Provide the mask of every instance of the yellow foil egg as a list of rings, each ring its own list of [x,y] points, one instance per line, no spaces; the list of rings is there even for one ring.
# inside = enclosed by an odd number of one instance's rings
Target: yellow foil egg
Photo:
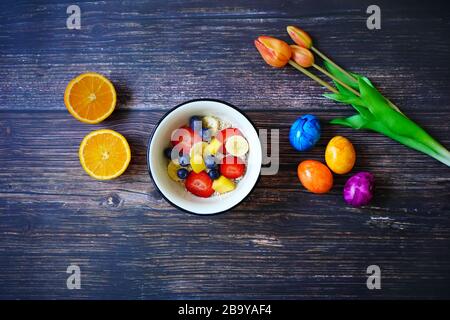
[[[341,174],[345,174],[351,171],[355,163],[356,159],[356,153],[354,148],[351,142],[347,138],[340,136],[336,136],[330,140],[326,148],[325,155],[325,159],[328,166],[334,173]]]

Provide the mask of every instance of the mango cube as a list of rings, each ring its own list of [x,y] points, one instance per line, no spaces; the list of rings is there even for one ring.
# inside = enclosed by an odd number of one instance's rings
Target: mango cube
[[[223,176],[220,176],[219,178],[213,181],[213,183],[212,188],[216,191],[221,194],[229,192],[235,189],[235,183],[231,180]]]
[[[213,138],[209,144],[208,144],[204,150],[205,154],[214,155],[216,154],[222,145],[222,144],[218,139],[214,138]]]
[[[192,169],[195,173],[199,173],[207,168],[204,162],[203,157],[201,154],[193,154],[191,158],[190,157],[190,162]]]

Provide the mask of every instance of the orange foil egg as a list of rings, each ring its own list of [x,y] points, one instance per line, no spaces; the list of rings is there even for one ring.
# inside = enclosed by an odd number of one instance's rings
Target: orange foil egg
[[[328,166],[332,171],[338,174],[345,174],[351,171],[355,163],[356,159],[356,153],[354,148],[351,142],[347,138],[340,136],[336,136],[330,140],[326,148],[325,155],[325,159]]]
[[[332,188],[333,184],[333,176],[330,170],[322,163],[318,161],[312,160],[305,160],[298,165],[297,172],[300,181],[305,188],[311,192],[319,194],[328,192]]]

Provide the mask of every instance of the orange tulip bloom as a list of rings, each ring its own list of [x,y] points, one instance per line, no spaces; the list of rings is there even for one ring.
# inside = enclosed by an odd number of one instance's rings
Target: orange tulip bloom
[[[312,40],[310,36],[306,32],[299,28],[294,26],[287,26],[287,31],[289,35],[296,44],[304,48],[310,49],[312,46]]]
[[[303,47],[301,47],[297,45],[291,45],[292,58],[296,63],[302,67],[307,68],[311,67],[314,63],[314,56],[311,51]]]
[[[266,36],[259,36],[254,42],[257,49],[266,63],[274,67],[280,68],[285,66],[291,58],[291,49],[287,43],[281,40],[272,37]]]

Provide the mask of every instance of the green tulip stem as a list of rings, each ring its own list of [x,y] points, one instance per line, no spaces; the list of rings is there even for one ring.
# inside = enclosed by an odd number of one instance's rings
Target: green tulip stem
[[[340,71],[346,75],[352,82],[357,83],[358,83],[358,80],[345,70],[339,66],[330,59],[317,49],[316,48],[312,46],[311,49],[313,51],[318,55],[324,60],[328,62],[334,66]]]
[[[389,100],[390,99],[385,98],[389,104],[389,106],[390,106],[395,110],[400,113],[404,115],[404,114],[394,103]]]
[[[313,64],[313,67],[327,76],[344,87],[345,88],[350,91],[354,94],[360,97],[361,96],[359,92],[349,86],[339,79],[335,77],[327,71],[318,65],[317,64]]]
[[[325,87],[332,92],[336,94],[339,93],[337,89],[333,87],[328,83],[324,81],[304,68],[302,67],[292,60],[289,60],[289,64],[299,71],[303,73],[307,76],[320,84]]]

